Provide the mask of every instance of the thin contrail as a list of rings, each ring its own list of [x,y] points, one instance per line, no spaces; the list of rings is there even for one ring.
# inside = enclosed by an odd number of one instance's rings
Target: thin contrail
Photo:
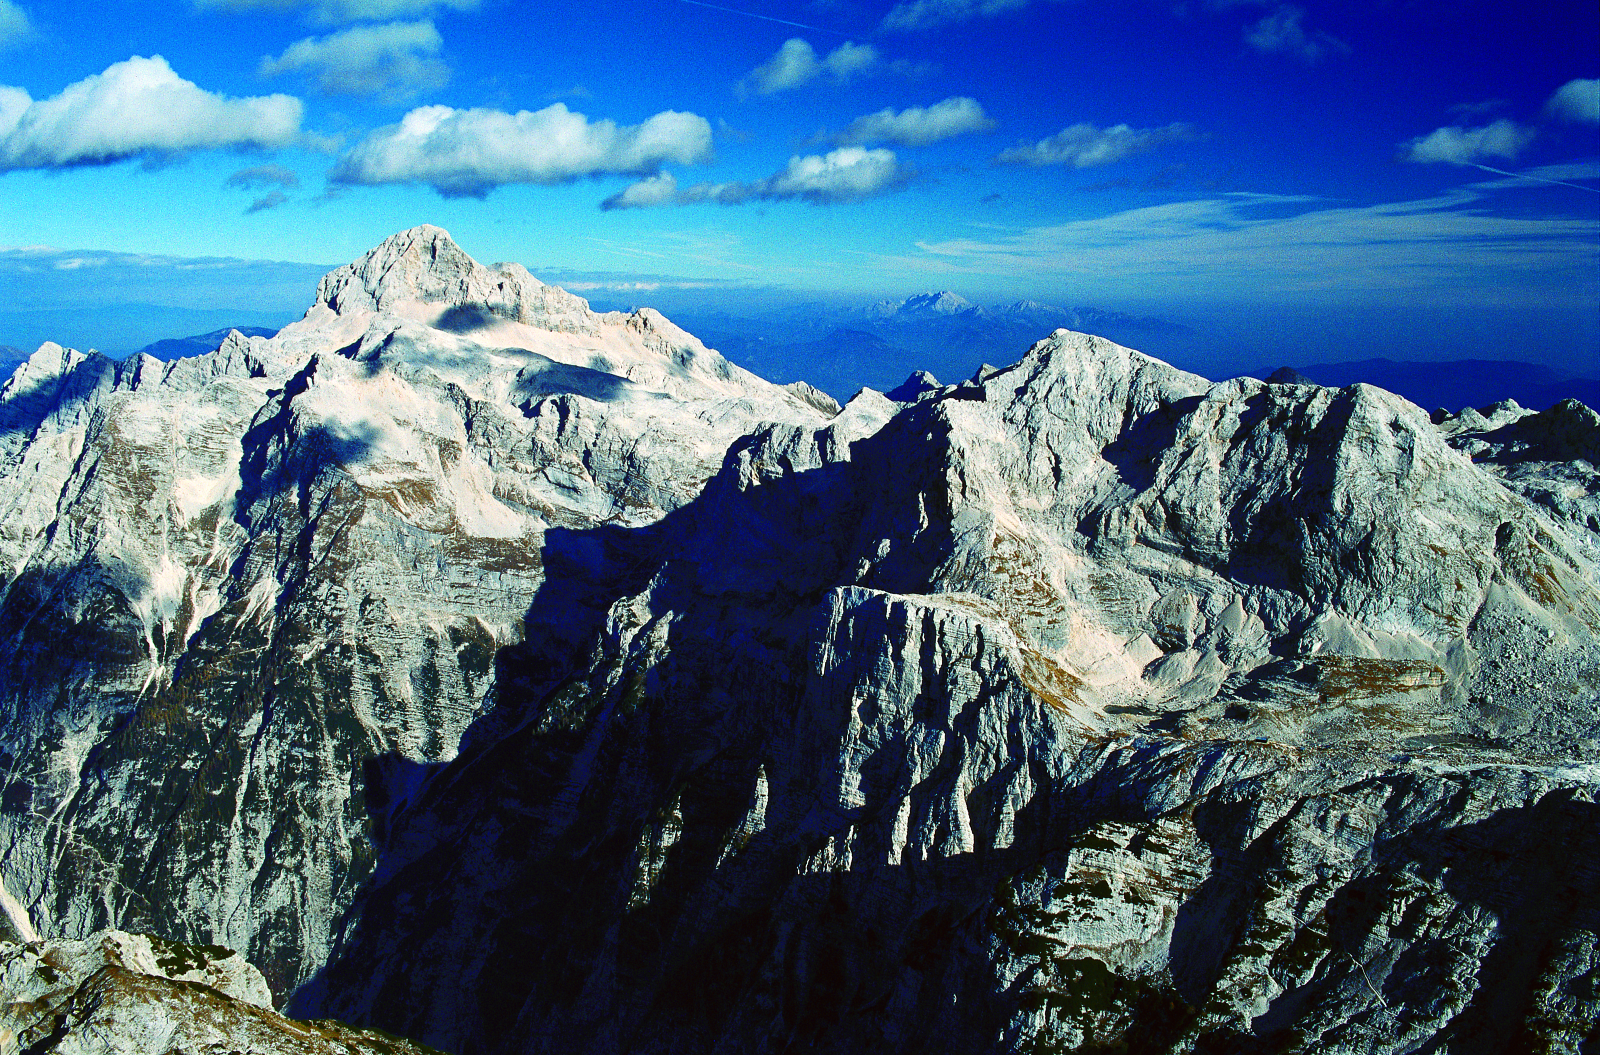
[[[805,29],[815,32],[823,32],[843,36],[847,35],[836,31],[750,12],[703,2],[703,0],[679,0],[682,2],[714,10],[741,15],[756,19],[764,20]]]
[[[1492,173],[1515,178],[1529,180],[1581,190],[1592,193],[1600,194],[1600,189],[1572,183],[1548,179],[1527,174],[1507,171],[1476,163],[1467,163],[1474,167]]]

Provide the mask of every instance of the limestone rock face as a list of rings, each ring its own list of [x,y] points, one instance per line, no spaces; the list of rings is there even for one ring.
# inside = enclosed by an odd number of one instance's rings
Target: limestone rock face
[[[1090,335],[1058,330],[1011,364],[949,386],[924,375],[888,396],[866,390],[842,408],[806,385],[773,386],[733,366],[653,311],[605,315],[514,267],[481,268],[436,228],[416,228],[328,276],[306,318],[269,339],[233,337],[209,357],[119,363],[45,346],[0,391],[1,876],[14,929],[70,940],[112,925],[245,950],[289,1011],[380,1027],[457,1053],[750,1051],[1577,1052],[1599,1023],[1600,579],[1592,413],[1576,404],[1531,416],[1513,405],[1439,421],[1381,389],[1206,380]]]
[[[151,1055],[157,1053],[246,1051],[265,1055],[428,1055],[428,1048],[335,1022],[296,1022],[272,1012],[267,985],[259,972],[234,951],[214,946],[190,946],[117,931],[104,931],[83,940],[0,944],[0,989],[8,999],[0,1008],[0,1052],[50,1052],[59,1055]]]

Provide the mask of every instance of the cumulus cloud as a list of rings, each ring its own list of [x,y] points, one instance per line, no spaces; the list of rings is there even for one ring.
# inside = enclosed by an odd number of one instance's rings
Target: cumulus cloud
[[[814,48],[802,38],[791,38],[784,43],[773,57],[750,72],[739,84],[741,93],[752,91],[761,94],[769,94],[795,88],[817,77],[821,68]]]
[[[1039,167],[1050,165],[1070,165],[1076,169],[1109,164],[1171,142],[1193,138],[1193,127],[1183,123],[1174,123],[1161,128],[1135,129],[1125,124],[1099,129],[1088,123],[1079,123],[1036,143],[1018,145],[1002,152],[993,160],[999,164],[1015,164]]]
[[[859,45],[847,41],[829,53],[823,63],[826,70],[833,76],[842,81],[855,76],[873,72],[881,65],[881,61],[875,49],[870,45]]]
[[[408,112],[399,124],[379,128],[366,136],[341,159],[330,176],[335,182],[351,184],[428,183],[442,195],[482,197],[496,186],[512,183],[554,184],[605,174],[653,174],[665,163],[691,164],[709,159],[713,134],[707,120],[690,112],[663,111],[636,126],[619,126],[608,120],[593,121],[557,102],[541,111],[512,113],[482,108],[459,110],[446,106],[421,107]]]
[[[816,205],[855,201],[884,194],[903,185],[911,175],[900,168],[892,150],[845,147],[823,155],[793,156],[782,170],[762,180],[751,182],[704,183],[681,189],[670,173],[663,173],[634,184],[602,202],[601,208],[607,210],[707,203],[734,205],[753,200],[764,201],[804,200]]]
[[[878,72],[886,66],[872,45],[859,45],[846,41],[824,57],[820,57],[810,43],[801,38],[792,38],[784,42],[773,57],[747,74],[736,87],[741,96],[753,92],[757,94],[771,94],[796,88],[826,74],[840,84],[855,78]]]
[[[1576,123],[1600,125],[1600,79],[1574,79],[1564,85],[1554,93],[1546,105],[1546,111],[1553,116]]]
[[[280,56],[262,58],[258,72],[266,78],[299,72],[308,76],[324,94],[374,95],[390,101],[408,98],[420,92],[441,87],[449,80],[450,68],[437,58],[443,40],[431,20],[359,26],[321,37],[306,38],[289,46]]]
[[[881,194],[902,184],[907,176],[899,169],[896,155],[888,150],[844,147],[822,156],[791,157],[786,169],[757,184],[755,196],[768,200],[802,199],[815,204],[859,200]]]
[[[1245,40],[1255,50],[1265,53],[1281,53],[1290,55],[1309,63],[1314,63],[1331,54],[1349,54],[1350,48],[1346,43],[1323,31],[1307,30],[1304,24],[1306,11],[1294,5],[1283,5],[1245,30]]]
[[[891,107],[856,119],[835,139],[841,145],[868,145],[887,143],[909,146],[922,146],[962,134],[990,131],[996,123],[986,115],[979,103],[969,97],[952,97],[928,107],[911,107],[897,113]]]
[[[675,177],[669,172],[664,172],[635,183],[602,202],[601,208],[606,211],[626,209],[657,207],[684,203],[679,200],[680,191]],[[701,187],[710,187],[709,183]]]
[[[31,27],[26,13],[11,0],[0,0],[0,46],[27,35]]]
[[[286,147],[300,140],[301,101],[286,95],[234,99],[211,93],[178,76],[161,56],[134,57],[66,87],[58,96],[34,102],[22,88],[0,88],[0,170],[44,169],[106,164],[130,158],[165,159],[196,149]]]
[[[1473,164],[1484,158],[1513,159],[1534,137],[1535,132],[1506,118],[1483,127],[1467,128],[1458,126],[1442,127],[1425,136],[1417,137],[1404,147],[1402,156],[1409,161],[1423,163]]]
[[[358,22],[375,22],[429,15],[441,10],[476,11],[480,0],[192,0],[196,8],[226,11],[273,11],[287,13],[305,10],[313,21],[328,25]]]
[[[1024,7],[1030,0],[903,0],[888,12],[880,24],[880,30],[888,32],[903,32],[920,30],[981,17],[991,17],[1007,11]]]
[[[298,176],[291,170],[279,165],[262,165],[239,170],[230,175],[225,182],[226,186],[232,188],[257,189],[269,187],[295,188],[299,186]]]

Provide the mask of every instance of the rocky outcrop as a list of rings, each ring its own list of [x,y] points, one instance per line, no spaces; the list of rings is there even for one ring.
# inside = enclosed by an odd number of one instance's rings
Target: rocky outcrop
[[[736,368],[652,311],[606,316],[512,268],[481,269],[435,228],[419,228],[330,275],[301,323],[166,366],[42,349],[1,393],[4,581],[0,598],[4,883],[32,927],[56,939],[115,925],[245,949],[291,1012],[379,1026],[454,1051],[1577,1051],[1596,1025],[1596,791],[1600,784],[1600,534],[1581,513],[1583,407],[1520,439],[1521,409],[1440,421],[1378,388],[1206,380],[1087,334],[1058,330],[1012,364],[949,386],[923,375],[888,397],[866,390],[842,408],[805,386],[774,387]]]
[[[430,1050],[398,1038],[329,1021],[297,1022],[272,1012],[267,986],[260,973],[234,951],[216,946],[190,946],[141,935],[106,930],[83,940],[0,944],[0,989],[8,999],[0,1010],[0,1053],[49,1052],[55,1055],[148,1055],[152,1053],[247,1051],[264,1055],[428,1055]]]

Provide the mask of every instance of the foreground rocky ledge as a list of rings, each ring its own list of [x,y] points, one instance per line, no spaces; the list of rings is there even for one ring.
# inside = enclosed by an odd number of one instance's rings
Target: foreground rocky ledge
[[[169,942],[152,936],[107,930],[78,941],[0,943],[0,1055],[195,1055],[248,1052],[252,1055],[439,1055],[431,1049],[376,1031],[355,1029],[337,1021],[295,1021],[274,1012],[262,974],[231,949]]]

